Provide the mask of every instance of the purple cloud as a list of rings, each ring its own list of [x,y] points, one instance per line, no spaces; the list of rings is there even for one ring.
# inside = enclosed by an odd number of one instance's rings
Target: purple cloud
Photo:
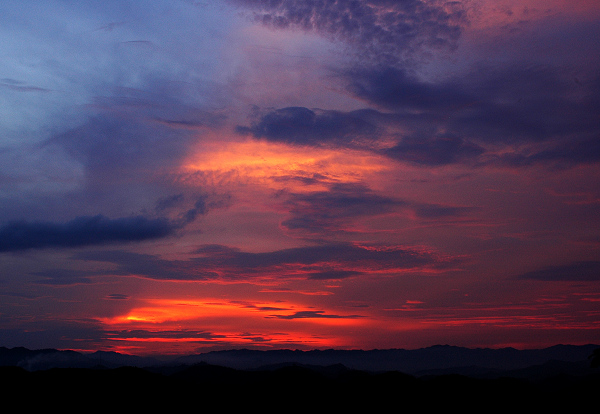
[[[600,281],[600,261],[581,261],[564,265],[547,267],[536,271],[527,272],[517,277],[520,279],[528,279],[544,281],[569,281],[592,282]]]
[[[297,28],[308,31],[313,31],[331,39],[343,41],[352,46],[359,55],[381,61],[397,61],[399,56],[425,46],[432,48],[454,48],[461,33],[461,24],[465,17],[463,7],[457,2],[438,3],[415,0],[392,1],[388,0],[345,1],[327,0],[320,1],[288,0],[230,0],[231,3],[247,7],[253,11],[254,20],[264,25],[278,29],[290,29]]]
[[[171,222],[164,218],[151,219],[141,216],[114,219],[110,219],[101,215],[95,216],[82,216],[65,223],[14,221],[0,227],[0,252],[13,251],[40,248],[77,247],[119,242],[127,242],[140,241],[165,237],[172,234],[177,227]]]

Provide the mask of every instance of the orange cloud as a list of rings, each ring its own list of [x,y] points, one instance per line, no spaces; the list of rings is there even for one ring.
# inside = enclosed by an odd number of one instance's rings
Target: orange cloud
[[[310,348],[338,346],[342,344],[339,335],[334,335],[332,330],[364,324],[360,315],[353,315],[333,313],[329,311],[317,310],[300,305],[277,302],[272,303],[243,301],[206,300],[148,299],[141,306],[135,307],[124,314],[100,320],[108,333],[108,337],[120,350],[124,347],[134,347],[137,352],[181,352],[182,347],[190,351],[193,347],[236,346],[252,346],[257,344],[273,347],[290,345]],[[246,330],[240,333],[240,327]]]
[[[205,142],[184,162],[181,168],[182,178],[185,183],[192,184],[261,184],[273,189],[291,189],[295,192],[326,190],[327,184],[360,182],[374,175],[390,168],[390,163],[381,157],[356,150],[321,148],[317,149],[249,139],[240,142],[236,141],[223,142],[223,136],[216,139]],[[295,181],[298,185],[292,186]]]

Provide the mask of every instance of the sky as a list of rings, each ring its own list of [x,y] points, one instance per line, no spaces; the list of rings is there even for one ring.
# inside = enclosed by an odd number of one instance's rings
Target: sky
[[[0,2],[0,271],[0,346],[115,351],[139,355],[196,353],[222,349],[413,349],[439,344],[473,347],[541,348],[557,344],[600,343],[600,5],[596,0],[364,0],[66,1],[7,0]]]

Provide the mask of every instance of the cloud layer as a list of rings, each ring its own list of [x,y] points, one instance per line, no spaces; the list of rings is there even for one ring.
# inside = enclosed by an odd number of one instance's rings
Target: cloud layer
[[[151,353],[199,353],[207,347],[338,348],[422,347],[441,342],[473,347],[548,346],[558,343],[598,341],[600,160],[599,6],[593,2],[484,0],[458,2],[409,0],[254,0],[118,2],[0,2],[0,231],[0,329],[10,345]]]
[[[370,58],[394,62],[399,55],[424,46],[435,48],[452,48],[456,43],[461,31],[460,23],[464,12],[459,3],[435,2],[424,2],[417,0],[397,1],[381,0],[357,1],[340,1],[330,0],[315,2],[295,0],[266,1],[262,0],[232,0],[231,3],[246,6],[252,11],[254,19],[264,25],[281,30],[298,28],[307,31],[314,31],[321,35],[346,42]]]

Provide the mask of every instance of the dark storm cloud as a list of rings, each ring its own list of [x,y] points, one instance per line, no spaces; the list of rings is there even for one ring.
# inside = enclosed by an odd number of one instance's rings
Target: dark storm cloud
[[[178,228],[175,224],[164,218],[151,219],[141,216],[112,219],[100,215],[78,217],[65,223],[14,221],[0,227],[0,252],[14,251],[30,249],[54,247],[77,247],[118,242],[127,242],[140,241],[165,237],[172,234]]]
[[[567,265],[547,267],[543,269],[525,273],[517,277],[520,279],[528,279],[546,281],[562,281],[595,282],[600,281],[600,261],[582,261],[580,262],[575,262]]]
[[[231,0],[231,2],[251,8],[254,12],[254,19],[264,25],[279,29],[299,28],[303,30],[316,32],[323,36],[348,43],[358,53],[382,60],[396,61],[401,54],[421,46],[453,48],[461,33],[460,22],[465,18],[460,2],[447,2],[411,0],[396,1],[388,0],[326,0],[316,1],[294,0]]]
[[[342,145],[351,146],[365,139],[372,140],[376,137],[377,129],[373,124],[363,119],[361,111],[348,112],[316,110],[300,107],[289,107],[272,111],[264,115],[253,125],[249,127],[238,126],[236,131],[243,134],[249,133],[258,138],[263,138],[271,141],[302,145],[312,145],[317,146],[332,142]]]

